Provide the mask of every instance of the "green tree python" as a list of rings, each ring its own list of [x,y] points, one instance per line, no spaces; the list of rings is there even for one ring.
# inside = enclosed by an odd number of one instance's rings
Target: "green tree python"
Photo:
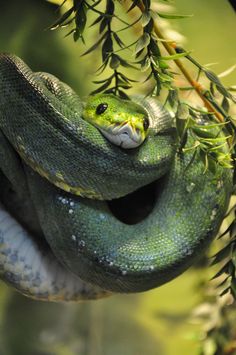
[[[207,247],[217,233],[227,208],[232,189],[232,172],[217,164],[214,172],[207,170],[198,152],[183,153],[178,151],[176,131],[172,117],[155,98],[136,97],[131,101],[106,94],[90,96],[84,104],[71,88],[50,74],[32,72],[23,61],[12,55],[0,54],[0,197],[1,201],[0,218],[0,266],[1,278],[27,296],[44,300],[69,300],[92,299],[116,292],[125,293],[146,291],[170,281],[191,266]],[[152,186],[153,207],[144,216],[134,223],[127,222],[114,212],[113,204],[141,191],[148,186]],[[190,133],[185,144],[191,146],[192,140]]]

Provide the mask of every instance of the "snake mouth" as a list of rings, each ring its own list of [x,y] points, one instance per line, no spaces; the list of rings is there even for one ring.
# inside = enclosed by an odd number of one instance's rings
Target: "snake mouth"
[[[102,134],[112,143],[125,149],[130,149],[135,148],[141,145],[144,141],[145,137],[140,130],[141,129],[136,129],[130,126],[130,124],[126,123],[122,125],[116,125],[112,127],[107,127],[106,129],[99,127],[98,127]]]

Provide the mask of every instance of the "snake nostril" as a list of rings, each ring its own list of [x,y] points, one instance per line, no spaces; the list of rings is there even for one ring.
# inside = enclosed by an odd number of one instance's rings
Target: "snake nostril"
[[[145,116],[143,120],[143,125],[145,132],[149,127],[149,120],[147,116]]]

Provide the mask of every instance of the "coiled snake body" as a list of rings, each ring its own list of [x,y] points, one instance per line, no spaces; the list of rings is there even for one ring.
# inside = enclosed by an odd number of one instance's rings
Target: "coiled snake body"
[[[2,204],[0,212],[0,258],[1,278],[28,296],[40,299],[67,300],[99,297],[111,292],[139,292],[158,286],[174,278],[188,268],[209,244],[217,232],[227,207],[232,188],[232,172],[217,165],[215,172],[205,169],[204,163],[197,152],[193,158],[193,152],[182,154],[177,151],[176,136],[171,117],[155,99],[134,98],[135,102],[119,99],[111,95],[100,95],[89,98],[86,104],[67,86],[51,75],[44,73],[34,73],[16,56],[0,55],[0,183],[0,197]],[[109,200],[115,200],[140,189],[151,183],[154,188],[154,206],[146,217],[134,224],[123,223],[113,212]],[[186,143],[191,145],[191,135]]]

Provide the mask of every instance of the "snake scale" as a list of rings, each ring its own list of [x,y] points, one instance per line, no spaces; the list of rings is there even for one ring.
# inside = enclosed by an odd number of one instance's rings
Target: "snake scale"
[[[71,300],[90,299],[104,296],[114,292],[139,292],[159,286],[181,274],[201,255],[216,234],[227,208],[232,189],[232,172],[218,165],[214,172],[207,170],[198,152],[180,153],[177,148],[177,136],[172,117],[155,98],[136,97],[130,101],[106,94],[92,96],[84,104],[71,88],[50,74],[32,72],[23,61],[13,55],[1,54],[0,59],[0,219],[0,268],[1,278],[27,296],[44,300]],[[114,211],[112,203],[142,192],[148,186],[152,186],[153,208],[135,223],[124,222]],[[191,147],[192,139],[189,134],[186,145]]]

